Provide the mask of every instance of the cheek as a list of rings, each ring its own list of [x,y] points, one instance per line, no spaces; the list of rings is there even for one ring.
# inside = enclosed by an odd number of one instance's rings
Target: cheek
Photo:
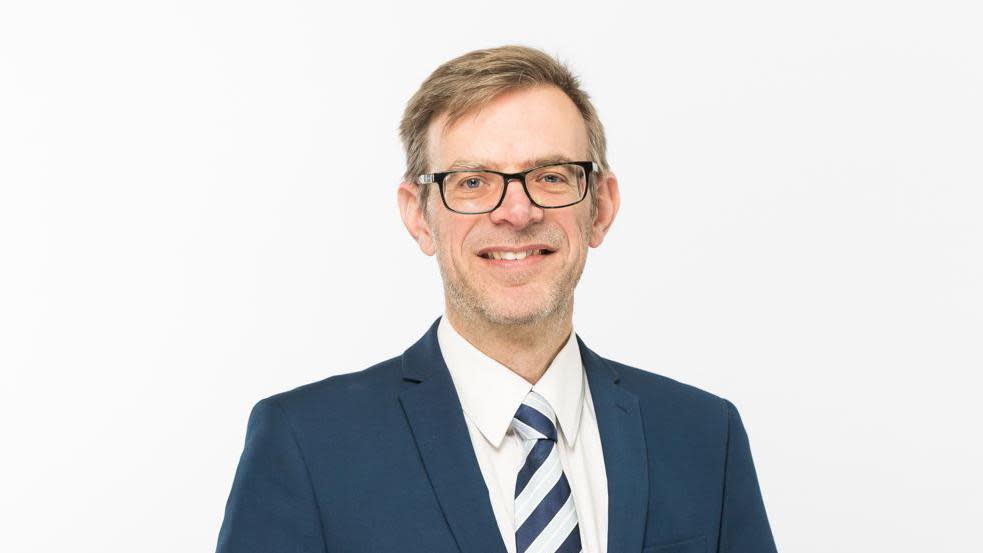
[[[456,227],[452,224],[444,223],[443,228],[444,232],[441,235],[441,241],[439,248],[443,253],[445,258],[451,261],[451,263],[457,266],[466,266],[473,263],[471,251],[467,241],[469,227],[460,226]]]
[[[571,250],[571,254],[578,257],[582,255],[582,251],[589,245],[592,226],[587,216],[583,216],[573,218],[565,223],[564,228],[565,234]]]

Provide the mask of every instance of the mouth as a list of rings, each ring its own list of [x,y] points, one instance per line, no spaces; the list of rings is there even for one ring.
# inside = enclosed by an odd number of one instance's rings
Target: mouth
[[[502,261],[521,261],[530,257],[545,256],[553,254],[554,250],[543,248],[533,249],[518,251],[505,251],[499,250],[480,252],[478,255],[484,259]]]
[[[495,247],[485,249],[478,252],[478,257],[482,259],[482,264],[496,271],[502,271],[506,274],[513,275],[518,273],[525,274],[529,271],[548,266],[546,260],[556,251],[541,244],[535,244],[520,249]]]

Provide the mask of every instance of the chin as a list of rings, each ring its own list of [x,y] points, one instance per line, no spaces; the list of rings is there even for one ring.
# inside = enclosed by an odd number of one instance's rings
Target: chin
[[[502,298],[484,302],[480,309],[481,315],[490,322],[503,325],[531,325],[546,319],[555,313],[558,307],[552,302],[544,301],[544,296],[538,295],[534,301],[523,301],[519,299],[510,300]]]

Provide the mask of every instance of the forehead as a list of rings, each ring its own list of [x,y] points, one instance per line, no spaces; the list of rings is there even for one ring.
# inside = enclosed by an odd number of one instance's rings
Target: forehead
[[[564,92],[551,85],[505,91],[480,108],[468,112],[447,127],[447,113],[441,114],[432,121],[428,129],[428,146],[431,169],[437,171],[448,169],[455,165],[479,165],[485,168],[503,171],[517,171],[536,165],[536,160],[562,158],[573,161],[588,159],[588,141],[586,125],[577,107]]]

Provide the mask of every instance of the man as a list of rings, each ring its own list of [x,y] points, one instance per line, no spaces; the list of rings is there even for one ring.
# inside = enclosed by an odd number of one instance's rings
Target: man
[[[219,553],[319,552],[610,553],[765,553],[775,549],[739,411],[729,401],[679,382],[600,357],[572,331],[573,296],[590,248],[601,244],[619,209],[618,181],[607,165],[602,124],[577,79],[553,58],[535,49],[512,46],[468,53],[437,68],[409,102],[400,129],[407,156],[407,173],[398,188],[398,206],[406,228],[425,255],[436,256],[445,291],[445,310],[420,340],[399,356],[355,373],[340,375],[264,399],[254,407],[218,542]]]

